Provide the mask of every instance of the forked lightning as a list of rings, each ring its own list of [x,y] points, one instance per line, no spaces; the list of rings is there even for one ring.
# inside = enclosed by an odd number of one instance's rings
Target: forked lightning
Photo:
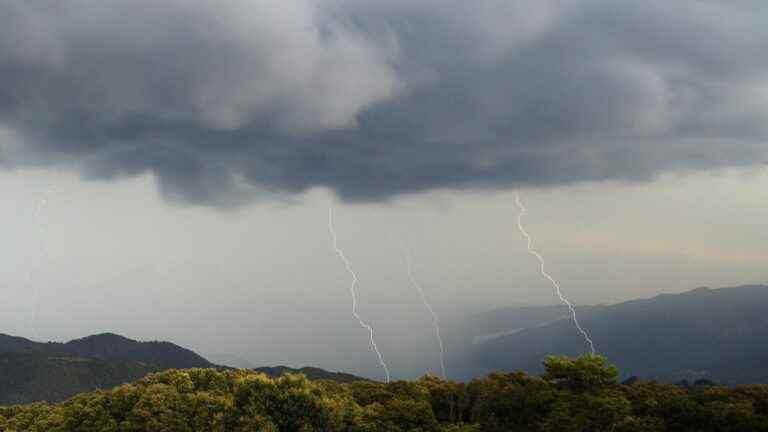
[[[518,227],[521,232],[527,239],[527,248],[529,253],[537,258],[540,264],[540,272],[545,278],[549,280],[556,290],[557,295],[562,302],[569,308],[574,324],[585,340],[588,345],[591,352],[594,355],[596,351],[593,342],[587,332],[581,326],[578,320],[576,312],[571,303],[566,299],[561,290],[560,286],[556,280],[545,271],[545,262],[542,256],[532,248],[532,238],[524,228],[522,223],[522,219],[526,212],[526,208],[521,201],[518,193],[515,193],[515,201],[520,210],[517,220]]]
[[[333,210],[330,205],[328,208],[328,226],[332,239],[333,248],[344,264],[347,271],[352,277],[352,281],[350,287],[350,292],[352,299],[352,313],[362,327],[366,329],[369,333],[371,346],[377,356],[385,375],[385,382],[390,383],[390,374],[389,369],[375,341],[373,328],[362,319],[358,313],[357,308],[357,300],[356,287],[358,279],[343,251],[339,248],[336,234],[333,223]]]

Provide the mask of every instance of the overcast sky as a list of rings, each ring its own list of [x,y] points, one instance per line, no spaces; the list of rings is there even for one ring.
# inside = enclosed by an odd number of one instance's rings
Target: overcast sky
[[[401,252],[404,244],[413,249],[414,268],[436,310],[448,316],[521,303],[545,304],[556,301],[516,229],[513,191],[518,190],[529,208],[525,223],[569,298],[578,304],[607,303],[708,285],[714,287],[766,282],[768,197],[768,10],[763,1],[453,0],[234,0],[226,3],[210,0],[11,0],[0,3],[0,203],[0,264],[5,302],[0,305],[0,331],[41,340],[62,340],[109,330],[140,339],[168,339],[204,353],[236,352],[259,364],[311,364],[374,376],[378,372],[364,333],[350,316],[349,276],[331,247],[327,223],[328,204],[333,204],[340,243],[359,275],[360,312],[375,328],[396,375],[437,366],[426,356],[403,354],[397,344],[420,343],[430,336],[429,320],[407,280]]]

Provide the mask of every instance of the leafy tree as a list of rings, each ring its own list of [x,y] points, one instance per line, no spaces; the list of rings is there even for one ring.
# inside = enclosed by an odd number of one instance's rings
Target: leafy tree
[[[544,362],[545,372],[543,378],[554,383],[559,387],[581,392],[592,391],[598,391],[616,384],[619,373],[617,368],[608,364],[607,360],[601,356],[587,354],[574,359],[564,357],[548,356]]]
[[[519,371],[514,373],[494,373],[485,378],[475,380],[468,386],[471,408],[471,420],[480,424],[483,430],[492,431],[523,430],[537,431],[541,430],[540,421],[550,413],[556,390],[547,382],[541,378],[528,376],[524,373]]]
[[[463,383],[459,383],[443,380],[435,376],[428,375],[418,380],[418,385],[426,389],[429,393],[430,402],[435,415],[438,421],[452,424],[466,420],[468,417],[469,399],[466,387]]]
[[[326,381],[311,381],[299,374],[275,378],[249,371],[198,369],[165,371],[113,389],[81,394],[59,404],[38,403],[0,408],[0,431],[49,432],[171,432],[199,431],[228,432],[476,432],[484,431],[581,432],[768,432],[768,385],[757,385],[732,388],[713,385],[683,387],[636,380],[625,384],[616,383],[617,372],[604,358],[590,355],[577,358],[550,357],[545,360],[545,373],[539,378],[522,372],[494,373],[465,385],[428,376],[414,382],[399,381],[389,384],[369,382],[338,383]]]

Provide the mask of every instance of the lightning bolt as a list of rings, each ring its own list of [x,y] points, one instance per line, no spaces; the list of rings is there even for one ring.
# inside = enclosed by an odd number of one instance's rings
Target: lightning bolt
[[[335,229],[333,223],[333,209],[329,204],[328,211],[328,226],[332,239],[333,248],[343,263],[347,271],[352,277],[352,281],[350,287],[350,292],[352,299],[352,314],[363,328],[369,332],[371,346],[377,356],[379,363],[384,371],[386,384],[390,382],[390,374],[389,369],[375,341],[373,328],[364,321],[357,312],[357,300],[356,287],[358,279],[352,268],[350,263],[338,245],[338,241]]]
[[[447,379],[447,376],[445,360],[445,352],[442,338],[440,332],[438,316],[431,306],[422,287],[415,278],[412,268],[412,258],[409,249],[405,248],[404,253],[408,276],[411,284],[418,292],[423,304],[430,314],[432,318],[432,322],[439,347],[439,356],[442,375],[443,379]]]
[[[542,256],[532,248],[532,238],[524,228],[522,223],[522,219],[527,210],[521,201],[518,193],[515,193],[515,201],[520,210],[517,220],[517,224],[520,231],[527,238],[527,248],[529,253],[538,259],[540,266],[540,272],[545,278],[549,280],[554,287],[559,298],[569,309],[571,314],[572,320],[574,324],[585,340],[592,354],[596,353],[593,342],[586,331],[582,328],[578,320],[576,312],[573,306],[564,296],[558,282],[550,275],[545,271],[545,262]]]

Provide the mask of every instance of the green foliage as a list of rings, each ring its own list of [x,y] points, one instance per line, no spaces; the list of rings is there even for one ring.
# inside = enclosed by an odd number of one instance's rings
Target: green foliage
[[[464,418],[462,414],[468,410],[469,406],[469,397],[466,387],[463,383],[458,383],[442,380],[434,376],[427,375],[418,382],[419,386],[427,390],[433,411],[438,421],[451,424],[459,422]]]
[[[541,378],[528,376],[522,372],[513,373],[495,373],[483,378],[475,380],[469,384],[468,390],[471,403],[471,411],[469,417],[474,421],[481,424],[484,431],[505,431],[514,430],[537,431],[542,430],[540,424],[551,412],[555,397],[555,388]]]
[[[593,355],[585,355],[574,359],[566,357],[548,356],[544,363],[545,369],[544,379],[554,382],[560,387],[581,392],[599,391],[617,383],[618,369],[608,364],[604,357]]]
[[[768,385],[756,385],[730,388],[707,384],[687,388],[642,381],[625,384],[616,383],[617,371],[601,357],[589,355],[577,358],[551,357],[545,360],[545,374],[539,378],[522,372],[489,374],[466,385],[428,376],[413,382],[399,381],[387,384],[362,381],[345,383],[320,380],[312,381],[301,375],[288,374],[275,379],[254,371],[201,369],[173,370],[152,374],[132,384],[123,385],[109,390],[81,394],[59,404],[38,403],[0,408],[0,431],[59,432],[184,432],[201,431],[224,432],[492,432],[510,431],[553,432],[686,432],[768,432]]]

